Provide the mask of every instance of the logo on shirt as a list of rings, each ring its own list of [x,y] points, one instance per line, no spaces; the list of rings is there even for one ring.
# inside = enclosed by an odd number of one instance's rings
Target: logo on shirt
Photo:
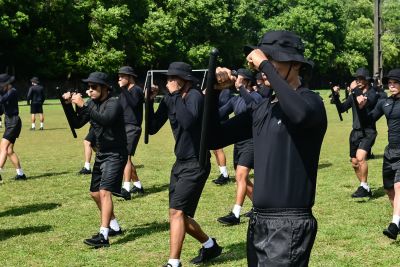
[[[277,123],[279,126],[281,124],[281,120],[279,119]]]

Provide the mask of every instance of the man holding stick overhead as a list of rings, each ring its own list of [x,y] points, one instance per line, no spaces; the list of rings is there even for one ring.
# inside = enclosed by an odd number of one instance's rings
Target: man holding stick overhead
[[[253,213],[249,223],[247,242],[247,252],[248,266],[307,266],[317,231],[317,223],[312,214],[312,207],[314,203],[319,156],[323,139],[327,126],[326,114],[322,99],[317,94],[302,86],[299,76],[311,71],[312,63],[304,58],[304,46],[300,37],[290,31],[271,31],[264,34],[258,46],[246,47],[247,61],[251,67],[264,73],[267,77],[274,94],[262,100],[257,105],[249,98],[247,103],[251,104],[251,110],[234,117],[223,124],[219,124],[216,108],[212,118],[209,137],[210,148],[214,149],[253,137],[254,147],[254,170]],[[217,68],[216,75],[218,86],[222,88],[234,82],[235,78],[228,68]]]

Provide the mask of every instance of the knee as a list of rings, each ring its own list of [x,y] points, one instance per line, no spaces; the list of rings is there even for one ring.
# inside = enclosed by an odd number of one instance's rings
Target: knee
[[[169,212],[170,219],[174,219],[179,218],[184,216],[184,214],[182,210],[170,209]]]
[[[394,189],[395,191],[399,191],[400,189],[400,182],[396,182],[395,184],[394,182]]]
[[[90,192],[90,196],[94,199],[97,199],[99,195],[99,192]]]
[[[358,168],[359,166],[359,162],[357,158],[352,158],[351,160],[351,164],[353,168]]]

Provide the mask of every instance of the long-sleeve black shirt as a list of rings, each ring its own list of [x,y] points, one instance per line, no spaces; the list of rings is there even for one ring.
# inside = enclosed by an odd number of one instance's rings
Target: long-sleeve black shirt
[[[6,116],[10,116],[19,115],[18,100],[18,94],[16,89],[14,88],[12,88],[6,92],[2,95],[0,95],[0,104],[4,105],[4,112]]]
[[[220,118],[227,117],[233,112],[236,116],[242,113],[247,111],[247,105],[244,98],[241,96],[242,95],[245,95],[245,98],[248,94],[251,98],[250,102],[251,101],[254,100],[256,104],[257,103],[261,101],[262,97],[260,94],[254,91],[250,92],[251,93],[247,92],[245,88],[242,88],[241,91],[241,95],[233,96],[226,104],[219,108],[219,114]],[[244,91],[243,93],[242,91],[243,89]]]
[[[346,111],[351,108],[352,108],[353,123],[352,128],[357,130],[361,130],[363,125],[364,128],[376,129],[375,121],[369,120],[368,121],[367,114],[373,110],[379,98],[379,94],[372,88],[368,89],[363,95],[367,97],[367,102],[363,109],[360,109],[360,119],[358,116],[356,108],[357,103],[354,103],[352,94],[355,92],[356,96],[361,95],[361,90],[357,89],[354,90],[353,93],[349,94],[348,98],[342,104],[338,98],[336,98],[338,102],[335,103],[341,113]]]
[[[72,119],[73,125],[76,128],[80,128],[88,122],[90,121],[91,126],[96,138],[96,145],[99,152],[119,152],[126,153],[126,140],[125,125],[123,117],[122,108],[117,98],[109,97],[102,102],[90,100],[89,99],[82,108],[77,108],[76,112],[69,112]],[[68,105],[70,111],[72,110],[72,105]]]
[[[267,75],[277,98],[265,98],[257,104],[253,103],[251,111],[236,116],[224,123],[219,125],[214,115],[212,119],[213,126],[209,135],[209,143],[211,150],[252,137],[254,141],[254,181],[253,204],[255,208],[310,208],[314,205],[318,164],[321,146],[327,126],[326,112],[322,100],[318,95],[306,88],[299,88],[295,91],[281,77],[270,62],[264,60],[259,68]]]
[[[29,101],[34,104],[43,104],[45,100],[44,88],[40,85],[33,85],[35,86],[31,86],[28,91],[27,98],[28,104],[29,102]]]
[[[143,110],[144,96],[143,91],[140,87],[135,85],[134,87],[129,90],[125,88],[122,88],[122,91],[119,97],[123,111],[125,124],[133,124],[137,126],[137,127],[141,127],[143,116]]]
[[[200,140],[201,134],[201,128],[203,105],[203,96],[198,90],[190,89],[184,99],[179,92],[168,94],[162,99],[156,112],[154,114],[153,105],[150,105],[149,112],[149,134],[153,135],[158,132],[168,119],[169,119],[173,134],[176,142],[174,150],[177,160],[181,160],[198,159],[199,155]]]
[[[400,98],[388,97],[385,99],[381,99],[377,104],[373,110],[369,114],[370,118],[374,121],[378,120],[384,114],[387,120],[388,132],[388,137],[389,145],[400,145]]]

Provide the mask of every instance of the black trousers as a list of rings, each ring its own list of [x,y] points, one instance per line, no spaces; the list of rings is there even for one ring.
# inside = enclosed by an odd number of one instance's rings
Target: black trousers
[[[304,266],[308,266],[309,259],[317,231],[317,222],[312,214],[311,209],[261,209],[254,208],[254,213],[249,223],[247,239],[247,259],[249,267],[294,266],[299,267]]]

